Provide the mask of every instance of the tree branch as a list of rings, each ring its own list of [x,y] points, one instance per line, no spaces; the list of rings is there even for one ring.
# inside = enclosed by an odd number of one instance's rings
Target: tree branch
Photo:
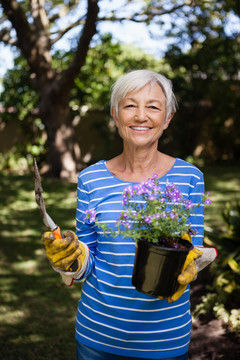
[[[33,24],[29,23],[23,10],[16,0],[0,0],[5,13],[11,23],[17,34],[17,46],[21,51],[23,55],[27,60],[32,72],[35,72],[40,79],[42,75],[49,77],[52,72],[51,65],[50,46],[47,21],[45,11],[43,8],[44,0],[31,0],[32,9],[31,9],[34,20]]]
[[[68,5],[64,4],[63,3],[58,13],[51,16],[49,16],[49,21],[51,24],[55,23],[56,20],[60,19],[66,15],[72,10],[73,10],[77,7],[81,0],[71,0]]]
[[[85,24],[83,28],[79,39],[77,48],[73,58],[68,68],[64,71],[62,73],[61,83],[64,83],[66,87],[71,87],[74,80],[76,76],[79,72],[81,68],[84,64],[89,47],[92,38],[96,32],[96,25],[97,17],[99,10],[98,4],[98,0],[88,0],[88,7],[86,19]]]
[[[38,32],[41,31],[43,31],[49,35],[49,21],[44,7],[45,1],[46,0],[30,0],[31,8],[31,13],[34,20],[34,23]]]
[[[85,16],[80,19],[79,19],[63,29],[57,31],[55,32],[57,33],[52,32],[53,37],[56,34],[56,38],[55,36],[54,39],[51,40],[51,44],[55,44],[58,41],[68,32],[77,26],[86,24],[85,23]]]
[[[12,29],[4,27],[6,28],[1,29],[0,34],[0,41],[4,43],[6,45],[18,46],[17,45],[17,41],[16,41],[11,37],[10,32],[10,30]]]
[[[18,40],[17,45],[19,48],[23,53],[26,58],[29,58],[31,50],[33,40],[31,35],[32,33],[30,25],[28,22],[24,12],[16,0],[1,0],[1,1],[4,11],[16,32]]]
[[[14,29],[16,30],[18,39],[18,45],[21,50],[25,53],[27,54],[29,50],[29,49],[25,48],[25,43],[27,42],[29,45],[31,30],[24,12],[21,8],[16,0],[1,0],[1,3],[4,11],[8,19],[12,24]],[[24,34],[24,37],[21,35]],[[25,39],[29,40],[29,41],[25,41],[27,40]]]
[[[167,10],[163,10],[162,7],[152,7],[149,11],[148,9],[144,9],[140,12],[136,12],[129,16],[118,17],[117,14],[116,16],[117,10],[113,12],[111,16],[98,17],[97,20],[98,22],[103,21],[109,21],[116,22],[116,21],[120,22],[128,20],[128,21],[132,21],[138,23],[146,23],[146,21],[149,21],[156,17],[165,15],[173,13],[182,8],[186,5],[185,3],[180,5],[172,7],[171,9]]]

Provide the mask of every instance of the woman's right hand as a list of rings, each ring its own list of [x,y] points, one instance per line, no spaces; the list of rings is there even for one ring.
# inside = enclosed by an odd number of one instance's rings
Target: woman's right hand
[[[71,272],[76,273],[80,271],[85,258],[86,247],[79,241],[76,234],[71,231],[67,231],[62,238],[55,238],[54,232],[45,232],[42,236],[42,240],[44,244],[46,251],[47,256],[51,264],[56,271],[61,270],[58,272]]]

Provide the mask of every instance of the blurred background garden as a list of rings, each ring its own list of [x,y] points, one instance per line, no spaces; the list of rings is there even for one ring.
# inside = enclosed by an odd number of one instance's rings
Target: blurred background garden
[[[75,359],[74,326],[77,303],[81,293],[80,283],[68,288],[62,282],[60,277],[52,271],[46,258],[40,238],[45,229],[35,202],[33,176],[33,158],[37,159],[42,177],[44,196],[49,214],[64,229],[75,229],[76,187],[76,176],[81,169],[101,159],[109,159],[121,152],[121,142],[109,113],[109,101],[110,87],[120,75],[130,70],[146,68],[162,73],[172,80],[179,107],[169,128],[160,141],[159,149],[173,156],[182,158],[198,166],[205,174],[206,190],[211,193],[212,205],[206,208],[205,245],[217,247],[219,258],[196,282],[195,288],[202,282],[201,294],[193,304],[194,319],[216,319],[224,334],[231,334],[231,352],[221,353],[217,347],[208,353],[195,354],[193,348],[190,359],[237,359],[240,355],[239,337],[240,329],[240,97],[240,1],[230,0],[222,1],[160,0],[122,0],[118,2],[109,0],[33,1],[0,0],[0,65],[1,69],[0,98],[0,342],[0,359],[49,359]],[[204,329],[211,335],[211,326]]]

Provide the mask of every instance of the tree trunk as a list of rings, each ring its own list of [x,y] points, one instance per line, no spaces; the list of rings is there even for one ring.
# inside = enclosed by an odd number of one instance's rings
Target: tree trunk
[[[62,94],[46,91],[42,91],[42,96],[40,104],[40,115],[45,126],[47,134],[48,158],[48,163],[50,166],[50,173],[52,177],[71,178],[75,178],[77,171],[77,164],[80,160],[76,154],[75,147],[76,145],[74,133],[74,129],[72,125],[72,120],[70,112],[70,108],[68,102],[68,97],[66,94]]]

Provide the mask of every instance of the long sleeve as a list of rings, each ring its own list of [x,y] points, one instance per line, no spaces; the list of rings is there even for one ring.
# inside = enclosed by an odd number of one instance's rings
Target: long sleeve
[[[89,193],[85,188],[81,180],[80,175],[78,179],[77,194],[77,198],[76,221],[76,233],[80,242],[82,242],[89,247],[89,255],[85,270],[84,275],[81,279],[82,280],[90,275],[94,269],[95,261],[94,257],[95,255],[97,235],[92,224],[90,224],[88,220],[85,219],[86,215],[86,210],[89,209]]]
[[[193,244],[196,246],[202,245],[203,241],[204,233],[204,204],[201,204],[200,206],[196,208],[194,213],[195,214],[190,217],[190,221],[192,228],[197,233],[192,237],[193,239]],[[200,202],[205,190],[204,183],[203,174],[199,171],[198,177],[189,194],[189,198],[192,202],[192,203],[196,205],[196,204],[201,203]]]

